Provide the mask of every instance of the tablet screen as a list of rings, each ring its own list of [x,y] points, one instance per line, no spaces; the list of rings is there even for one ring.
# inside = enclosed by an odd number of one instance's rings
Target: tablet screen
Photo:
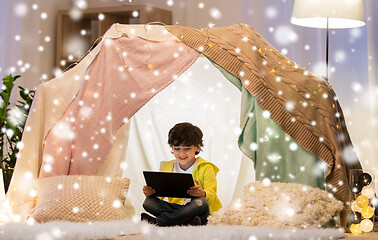
[[[192,174],[179,173],[165,172],[147,171],[143,171],[144,177],[145,177],[146,185],[150,186],[156,191],[156,195],[162,197],[167,197],[188,198],[192,198],[187,192],[190,188],[195,185],[193,179]]]

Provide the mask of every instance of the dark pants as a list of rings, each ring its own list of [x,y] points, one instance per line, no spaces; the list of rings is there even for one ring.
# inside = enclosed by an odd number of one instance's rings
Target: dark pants
[[[160,199],[155,196],[150,196],[145,199],[143,204],[143,208],[148,212],[156,217],[158,225],[162,226],[185,225],[189,223],[195,216],[199,216],[203,225],[207,224],[207,218],[209,215],[209,206],[207,201],[205,198],[199,197],[192,198],[190,202],[185,205],[181,205],[173,203],[168,202]]]

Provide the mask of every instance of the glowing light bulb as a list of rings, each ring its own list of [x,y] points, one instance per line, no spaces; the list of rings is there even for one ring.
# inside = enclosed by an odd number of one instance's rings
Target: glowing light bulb
[[[375,192],[373,188],[370,186],[364,186],[362,189],[361,194],[365,196],[369,199],[374,197]]]
[[[369,203],[369,199],[365,196],[363,195],[361,195],[357,197],[356,201],[358,206],[362,208],[366,208],[367,207]]]
[[[374,226],[373,222],[369,219],[363,219],[360,223],[360,227],[363,232],[368,232],[372,231],[372,230]]]
[[[363,208],[362,207],[361,214],[363,218],[371,218],[374,214],[374,209],[373,211],[372,207],[368,206]]]
[[[360,224],[353,224],[350,226],[350,230],[353,235],[360,235],[362,232],[361,227],[360,229]]]
[[[351,204],[351,210],[355,212],[359,212],[363,209],[358,206],[356,201],[353,201]]]

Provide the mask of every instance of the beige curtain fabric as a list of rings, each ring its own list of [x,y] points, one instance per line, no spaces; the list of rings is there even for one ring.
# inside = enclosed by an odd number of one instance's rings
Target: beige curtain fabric
[[[7,199],[13,211],[13,218],[17,221],[24,221],[25,217],[33,207],[35,198],[33,180],[38,177],[42,161],[43,143],[47,133],[58,119],[62,116],[67,107],[75,97],[77,93],[86,70],[100,49],[103,42],[102,40],[97,47],[89,54],[76,66],[53,80],[40,85],[38,89],[25,127],[25,131],[22,141],[25,147],[20,150],[12,180],[7,195]],[[121,176],[123,171],[121,162],[125,160],[128,137],[129,124],[127,123],[115,133],[113,147],[105,162],[99,170],[97,175],[101,175],[114,177]],[[125,34],[130,37],[134,37],[138,36],[152,40],[156,40],[158,36],[162,35],[161,40],[176,40],[176,37],[169,33],[161,34],[164,28],[156,25],[155,29],[147,32],[146,26],[141,25],[137,26],[130,25],[126,26],[114,24],[104,37],[116,38]]]

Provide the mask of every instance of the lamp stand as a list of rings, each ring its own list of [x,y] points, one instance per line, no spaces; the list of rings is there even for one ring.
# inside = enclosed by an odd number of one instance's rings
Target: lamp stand
[[[329,50],[329,19],[327,16],[327,21],[326,36],[326,77],[328,82],[328,76],[329,78],[328,71],[328,66]]]

